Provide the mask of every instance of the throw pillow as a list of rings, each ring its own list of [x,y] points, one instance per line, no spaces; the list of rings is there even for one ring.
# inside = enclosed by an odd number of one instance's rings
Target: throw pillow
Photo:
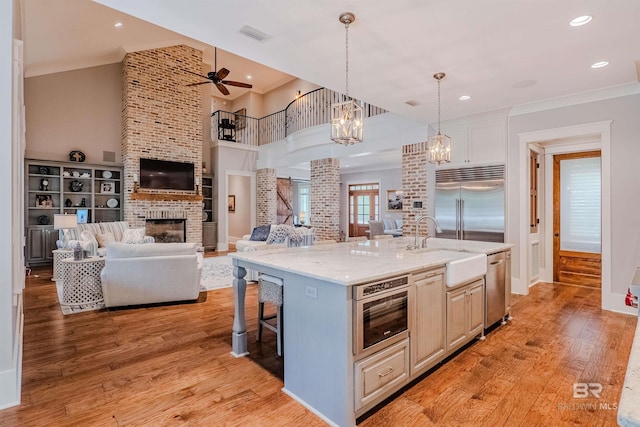
[[[290,229],[294,227],[283,224],[279,224],[271,226],[269,235],[266,241],[267,244],[273,244],[284,243],[286,239],[290,234]]]
[[[129,244],[139,244],[143,243],[145,235],[145,228],[139,228],[135,229],[128,229],[124,230],[123,235],[121,242]]]
[[[384,229],[386,230],[390,230],[394,228],[394,224],[393,224],[392,220],[384,219],[383,221],[384,225]]]
[[[96,233],[95,237],[97,241],[100,248],[107,247],[105,246],[109,243],[115,242],[115,238],[112,232],[105,232],[107,233],[97,234]]]
[[[251,235],[250,240],[253,241],[266,241],[270,233],[270,231],[271,225],[262,225],[264,226],[259,226],[254,228]]]

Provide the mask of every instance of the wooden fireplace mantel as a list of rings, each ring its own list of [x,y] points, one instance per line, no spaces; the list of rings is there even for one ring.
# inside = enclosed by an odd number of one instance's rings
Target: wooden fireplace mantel
[[[197,194],[183,194],[161,193],[146,193],[136,192],[130,194],[130,199],[133,200],[165,201],[191,201],[198,202],[203,200],[202,195]]]

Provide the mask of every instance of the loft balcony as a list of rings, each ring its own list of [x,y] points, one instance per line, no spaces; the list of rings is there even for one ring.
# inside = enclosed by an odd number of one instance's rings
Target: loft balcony
[[[261,118],[255,118],[226,111],[219,110],[212,113],[211,139],[238,143],[254,146],[261,146],[282,140],[299,131],[320,125],[330,123],[332,104],[345,101],[345,96],[337,92],[324,88],[320,88],[300,96],[289,104],[284,110],[276,112]],[[364,102],[355,100],[362,106],[365,118],[383,114],[386,110]]]

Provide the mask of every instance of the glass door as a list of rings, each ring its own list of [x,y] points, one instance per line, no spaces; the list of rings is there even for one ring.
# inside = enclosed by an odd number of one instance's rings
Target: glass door
[[[359,184],[349,186],[349,237],[367,236],[367,232],[369,227],[369,221],[374,220],[378,221],[379,215],[379,188],[378,184]]]

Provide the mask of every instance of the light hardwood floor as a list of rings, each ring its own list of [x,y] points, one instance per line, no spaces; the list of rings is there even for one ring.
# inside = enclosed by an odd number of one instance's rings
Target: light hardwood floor
[[[155,426],[162,425],[245,426],[320,426],[326,424],[282,392],[282,360],[276,356],[274,334],[265,331],[263,343],[255,343],[256,309],[255,285],[248,286],[247,309],[250,357],[235,359],[230,355],[233,300],[231,288],[210,291],[197,303],[90,312],[62,316],[49,268],[35,270],[26,282],[22,405],[0,411],[0,426]],[[399,394],[379,410],[361,421],[361,426],[499,425],[615,425],[616,411],[600,405],[616,406],[619,398],[637,317],[601,311],[599,291],[587,288],[554,284],[541,284],[532,288],[529,297],[515,297],[512,322],[489,333],[485,342],[476,341],[446,363]],[[601,399],[573,399],[573,383],[594,381],[602,384]]]

